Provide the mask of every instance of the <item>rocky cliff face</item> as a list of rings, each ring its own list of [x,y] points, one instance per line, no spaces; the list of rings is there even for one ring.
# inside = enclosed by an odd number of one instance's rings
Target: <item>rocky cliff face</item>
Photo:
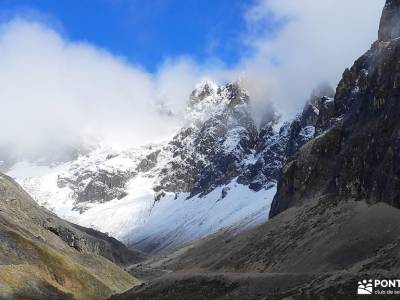
[[[289,207],[300,204],[309,197],[318,197],[329,194],[339,199],[348,199],[365,200],[371,203],[384,202],[400,208],[399,171],[398,164],[400,157],[399,139],[400,129],[399,117],[400,111],[400,75],[399,71],[400,43],[393,35],[389,36],[384,33],[397,31],[400,25],[395,20],[395,16],[399,11],[399,1],[387,1],[383,14],[380,31],[380,40],[375,43],[369,51],[356,61],[352,67],[344,72],[343,77],[337,88],[334,103],[333,116],[339,121],[327,132],[304,147],[297,156],[285,168],[271,212],[272,217]]]
[[[389,0],[391,1],[386,1],[381,20],[379,29],[379,33],[378,40],[382,42],[388,42],[392,40],[400,37],[400,11],[399,9],[400,5],[400,1],[396,0]]]
[[[190,125],[181,130],[168,145],[166,150],[173,153],[172,158],[161,171],[159,178],[159,184],[155,187],[156,191],[162,190],[166,192],[186,192],[193,196],[199,194],[207,194],[218,186],[226,184],[241,173],[242,161],[253,154],[257,136],[257,127],[252,118],[249,103],[249,95],[236,83],[220,87],[208,82],[199,85],[191,95],[186,118],[190,121]]]
[[[219,87],[208,83],[201,85],[192,93],[189,108],[189,118],[193,120],[192,125],[181,130],[169,144],[169,152],[173,153],[173,159],[161,170],[160,183],[155,189],[170,192],[189,192],[191,196],[198,194],[206,194],[219,186],[226,184],[237,177],[239,183],[249,186],[251,190],[258,191],[278,181],[283,164],[306,143],[332,126],[335,117],[333,101],[334,91],[327,85],[322,86],[315,90],[301,113],[293,121],[278,125],[281,117],[271,108],[266,114],[260,126],[256,125],[252,116],[250,99],[246,92],[237,83]]]

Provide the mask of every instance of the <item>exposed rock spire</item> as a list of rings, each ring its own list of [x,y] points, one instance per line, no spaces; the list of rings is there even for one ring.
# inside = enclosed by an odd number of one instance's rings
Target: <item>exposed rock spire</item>
[[[382,42],[387,42],[399,37],[400,37],[400,0],[386,0],[386,3],[382,15],[380,23],[379,31],[379,35],[378,39]]]

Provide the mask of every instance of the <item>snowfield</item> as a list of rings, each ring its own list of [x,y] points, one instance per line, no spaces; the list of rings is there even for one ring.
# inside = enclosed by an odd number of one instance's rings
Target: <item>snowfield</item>
[[[121,200],[114,200],[96,206],[82,214],[79,221],[81,225],[95,228],[101,231],[106,232],[129,245],[133,245],[140,249],[142,244],[152,244],[154,251],[170,247],[178,246],[186,242],[203,237],[224,228],[232,226],[243,229],[266,221],[268,217],[269,207],[276,190],[274,186],[265,191],[257,193],[242,185],[238,184],[234,181],[224,187],[219,187],[203,198],[197,196],[187,199],[188,194],[168,194],[159,201],[154,201],[154,192],[150,180],[140,176],[129,183],[129,195]],[[222,199],[222,192],[224,188],[229,188],[228,194]]]
[[[276,191],[275,185],[270,185],[268,189],[255,192],[233,180],[229,184],[217,188],[210,193],[203,197],[196,196],[187,199],[189,195],[185,193],[168,193],[158,201],[155,200],[155,193],[153,189],[155,178],[146,174],[140,174],[129,181],[127,185],[127,196],[121,199],[116,199],[103,203],[85,203],[85,210],[81,212],[75,209],[76,205],[72,190],[67,187],[60,188],[57,184],[58,175],[67,173],[74,164],[88,168],[90,164],[94,168],[118,169],[135,166],[134,162],[140,161],[133,159],[124,163],[125,158],[122,154],[111,164],[113,160],[102,160],[107,153],[115,153],[108,149],[95,151],[88,157],[81,157],[76,161],[49,167],[39,166],[25,162],[17,163],[7,174],[16,179],[39,204],[54,212],[59,216],[71,222],[105,232],[127,244],[146,251],[150,249],[154,252],[171,247],[176,247],[193,240],[214,233],[222,228],[233,227],[241,230],[267,221],[270,205]],[[145,156],[139,151],[133,151],[134,155]]]

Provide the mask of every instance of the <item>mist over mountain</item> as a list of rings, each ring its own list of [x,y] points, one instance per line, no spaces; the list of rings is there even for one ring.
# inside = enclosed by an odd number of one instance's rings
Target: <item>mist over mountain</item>
[[[278,5],[273,1],[258,1],[243,12],[248,29],[241,38],[243,46],[251,50],[252,55],[243,55],[235,66],[228,67],[212,58],[208,62],[201,64],[190,58],[190,54],[177,57],[168,57],[162,62],[156,72],[149,72],[142,66],[131,63],[122,57],[84,41],[74,41],[50,23],[21,13],[14,18],[2,23],[0,33],[1,68],[0,72],[2,108],[7,112],[3,117],[5,126],[0,129],[0,150],[4,159],[12,153],[12,157],[20,159],[55,161],[71,157],[71,153],[103,143],[120,148],[142,145],[167,139],[172,136],[181,125],[189,94],[197,83],[207,77],[220,85],[240,79],[255,103],[260,103],[257,108],[263,107],[266,102],[274,103],[278,110],[287,116],[297,114],[310,92],[319,82],[327,81],[333,86],[337,84],[342,69],[351,63],[354,58],[374,40],[374,30],[383,1],[368,1],[368,5],[364,5],[365,1],[329,1],[325,3],[310,1],[285,1]],[[273,23],[281,24],[272,36],[259,29],[273,16]],[[340,15],[342,21],[333,23],[324,16],[328,15]],[[336,44],[341,44],[340,50],[332,51]],[[331,53],[330,59],[326,60],[325,53]],[[360,12],[353,16],[355,8]]]

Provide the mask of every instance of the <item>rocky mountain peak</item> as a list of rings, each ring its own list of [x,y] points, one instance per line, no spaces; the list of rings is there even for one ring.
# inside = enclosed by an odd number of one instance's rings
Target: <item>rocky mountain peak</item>
[[[242,104],[248,104],[250,99],[247,90],[243,88],[240,84],[240,82],[234,82],[226,85],[222,88],[221,93],[225,95],[228,99],[231,107]]]
[[[222,114],[224,115],[229,114],[235,110],[235,108],[243,104],[248,104],[249,98],[247,91],[237,82],[229,83],[225,85],[219,86],[215,83],[208,80],[205,80],[198,84],[191,94],[187,110],[187,118],[190,120],[203,120],[208,119],[210,115],[218,114]]]
[[[207,98],[212,96],[216,94],[218,89],[218,85],[213,82],[209,80],[203,80],[203,81],[196,85],[195,89],[192,92],[190,98],[189,107],[193,107],[195,106]]]
[[[386,0],[386,3],[382,15],[380,23],[379,32],[379,41],[383,42],[387,42],[400,37],[400,0]]]

